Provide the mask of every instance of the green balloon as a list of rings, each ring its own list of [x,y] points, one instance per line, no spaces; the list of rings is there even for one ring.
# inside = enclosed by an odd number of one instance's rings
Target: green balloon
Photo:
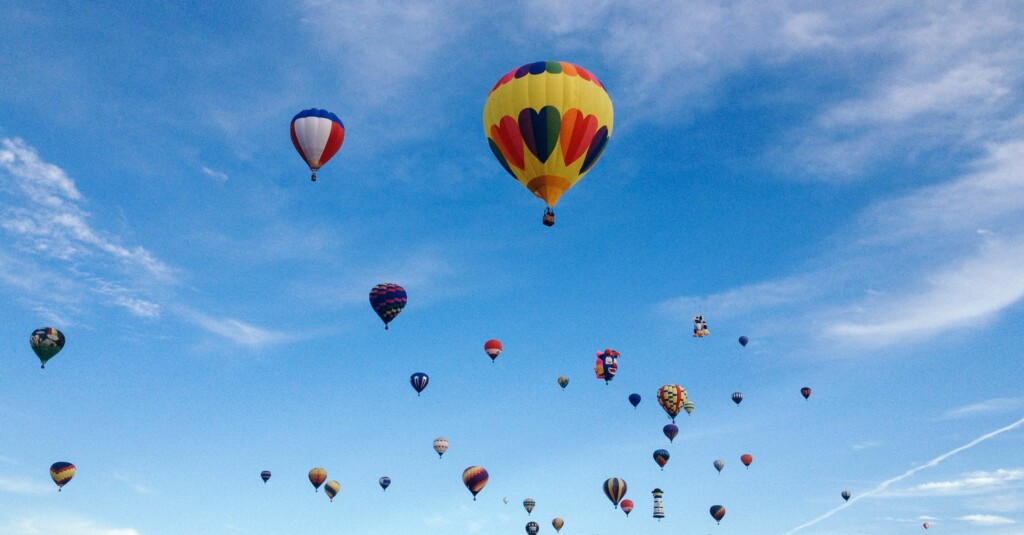
[[[46,327],[34,330],[30,337],[30,345],[42,364],[41,368],[45,368],[45,363],[61,351],[65,343],[65,337],[63,333],[56,329],[51,327]]]

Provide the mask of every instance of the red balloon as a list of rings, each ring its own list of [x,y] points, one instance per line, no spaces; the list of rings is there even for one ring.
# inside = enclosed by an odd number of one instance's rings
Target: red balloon
[[[633,510],[634,504],[632,500],[627,499],[620,501],[620,506],[623,511],[628,517],[629,513]]]
[[[753,460],[753,458],[751,454],[743,454],[740,458],[741,462],[746,466],[749,467]]]
[[[492,360],[492,362],[499,356],[503,349],[503,345],[499,340],[495,339],[491,339],[486,342],[484,346],[485,351]]]

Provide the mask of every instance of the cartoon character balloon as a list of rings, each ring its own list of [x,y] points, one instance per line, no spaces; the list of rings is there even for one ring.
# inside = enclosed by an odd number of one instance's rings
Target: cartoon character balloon
[[[60,331],[51,327],[43,327],[32,332],[30,336],[30,343],[31,347],[41,362],[41,368],[45,368],[45,363],[61,351],[65,344],[65,335]]]
[[[308,476],[310,483],[314,486],[315,492],[318,492],[319,487],[323,484],[327,477],[327,473],[325,469],[318,467],[310,470]]]
[[[542,61],[521,66],[504,75],[491,90],[484,107],[483,126],[490,148],[505,170],[532,193],[547,204],[543,221],[546,226],[554,225],[554,208],[563,194],[591,170],[602,154],[611,135],[613,126],[613,105],[604,87],[593,74],[581,67],[566,62]]]
[[[410,383],[419,396],[421,393],[427,386],[429,382],[429,376],[422,372],[416,372],[410,376]]]
[[[436,453],[438,453],[440,459],[444,453],[448,450],[449,446],[449,441],[444,437],[439,437],[433,441],[433,448]]]
[[[52,480],[58,487],[59,493],[65,485],[76,475],[76,468],[74,464],[67,462],[56,462],[51,465],[50,470],[50,475]]]
[[[377,285],[370,291],[369,300],[373,309],[385,324],[385,329],[388,330],[388,324],[403,310],[407,303],[407,293],[403,287],[394,283],[383,283]]]
[[[477,466],[471,466],[464,470],[462,477],[465,486],[473,494],[473,500],[476,501],[476,496],[485,486],[488,482],[489,476],[488,472],[483,467]]]
[[[708,326],[702,315],[696,315],[693,319],[694,326],[693,331],[693,337],[705,337],[709,335]]]
[[[537,535],[539,531],[539,525],[535,522],[531,521],[526,524],[525,528],[527,535]]]
[[[261,478],[266,485],[267,481],[271,478],[271,471],[267,470],[265,470],[261,472]]]
[[[317,171],[333,157],[341,147],[345,138],[345,129],[340,119],[334,114],[326,110],[313,108],[302,111],[295,115],[291,123],[290,129],[291,139],[297,151],[310,168],[312,182],[317,180]]]
[[[487,355],[491,358],[492,362],[498,357],[503,350],[503,346],[501,342],[497,339],[493,339],[487,341],[484,346],[485,351]]]
[[[625,481],[619,478],[611,478],[606,480],[603,486],[604,492],[615,508],[617,508],[620,501],[625,495],[627,491],[627,485]]]
[[[597,379],[604,379],[607,385],[612,380],[617,372],[618,362],[620,355],[617,351],[610,349],[606,349],[602,352],[596,352],[595,372]]]

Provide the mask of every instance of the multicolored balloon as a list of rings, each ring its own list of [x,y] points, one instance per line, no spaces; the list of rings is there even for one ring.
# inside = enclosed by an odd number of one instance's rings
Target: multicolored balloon
[[[410,383],[419,396],[422,391],[426,388],[429,382],[429,376],[422,372],[416,372],[410,376]]]
[[[683,409],[689,416],[694,410],[695,406],[693,402],[687,400],[683,404]]]
[[[555,529],[556,529],[556,533],[560,532],[560,530],[564,525],[564,520],[561,518],[557,517],[552,520],[552,524]]]
[[[335,114],[322,109],[311,108],[300,112],[293,117],[290,128],[291,139],[297,151],[309,167],[312,173],[311,180],[316,181],[318,170],[324,165],[336,154],[343,144],[345,136],[345,128],[341,121]]]
[[[714,461],[713,466],[720,474],[723,469],[725,465],[724,461],[720,459]]]
[[[843,501],[847,501],[851,498],[851,494],[848,490],[844,490],[843,492],[842,490],[841,497],[845,500]]]
[[[261,472],[261,478],[266,485],[267,481],[271,478],[271,471],[267,470],[265,470]]]
[[[385,283],[376,285],[370,292],[369,300],[374,310],[384,323],[387,331],[388,325],[405,308],[407,301],[407,294],[404,288],[397,284],[393,283]]]
[[[613,504],[617,508],[620,501],[625,495],[627,491],[627,484],[623,479],[617,478],[611,478],[606,480],[603,486],[604,493]]]
[[[501,342],[497,339],[493,339],[487,341],[484,346],[485,351],[491,359],[493,363],[503,350],[503,346]]]
[[[384,491],[390,486],[391,482],[391,478],[387,476],[384,476],[379,478],[379,484]]]
[[[731,399],[736,403],[734,404],[738,405],[743,401],[744,397],[742,393],[740,392],[734,392],[731,397]]]
[[[741,346],[745,347],[748,343],[749,341],[748,337],[744,336],[740,336],[738,340]]]
[[[807,400],[810,396],[812,392],[811,388],[807,387],[803,387],[800,391],[802,396]]]
[[[617,371],[618,363],[618,359],[621,355],[617,351],[610,349],[606,349],[602,352],[596,352],[595,372],[597,379],[604,379],[607,385],[614,378]]]
[[[745,454],[741,455],[740,459],[743,464],[747,467],[749,468],[750,464],[752,463],[753,459],[752,455],[748,453],[749,454]]]
[[[467,489],[472,493],[474,502],[476,499],[476,495],[484,488],[487,483],[489,478],[489,474],[483,467],[477,466],[471,466],[463,471],[462,479]]]
[[[329,498],[332,503],[334,498],[340,490],[340,484],[337,480],[333,480],[326,483],[325,487],[325,492]]]
[[[528,513],[528,515],[532,513],[532,511],[535,507],[536,503],[532,498],[528,498],[523,501],[523,505],[525,509]]]
[[[679,432],[679,428],[674,424],[666,424],[663,428],[663,432],[667,438],[669,438],[671,444]]]
[[[56,462],[51,465],[50,470],[50,474],[51,478],[58,487],[59,493],[65,485],[76,475],[76,467],[72,463],[66,462]]]
[[[632,500],[626,499],[621,501],[620,506],[621,509],[626,515],[628,517],[630,512],[634,509],[634,504]]]
[[[597,162],[604,150],[613,128],[613,105],[604,87],[593,74],[582,68],[566,62],[542,61],[521,66],[504,75],[491,90],[484,107],[483,126],[490,148],[505,170],[532,193],[547,204],[543,221],[546,226],[554,225],[554,208],[563,194],[577,183]]]
[[[638,393],[633,393],[629,395],[628,399],[631,405],[635,408],[638,406],[641,401],[641,397]]]
[[[718,524],[725,515],[726,511],[724,507],[720,505],[715,505],[710,508],[710,512],[711,516],[715,519]]]
[[[656,395],[659,403],[674,423],[674,419],[679,413],[687,399],[687,393],[684,387],[677,384],[669,384],[661,387]]]
[[[569,383],[569,378],[566,376],[560,376],[557,381],[563,390],[566,388]]]
[[[310,470],[308,476],[310,483],[314,486],[315,492],[318,492],[319,487],[323,484],[327,477],[327,473],[325,469],[318,467]]]
[[[527,535],[537,535],[539,531],[540,527],[536,522],[531,521],[526,524],[525,528]]]
[[[667,463],[670,457],[670,455],[668,451],[664,449],[659,449],[653,452],[653,457],[655,461],[662,469]]]
[[[60,331],[50,326],[34,330],[30,336],[30,343],[31,347],[41,362],[41,368],[45,368],[46,362],[60,352],[65,344],[65,335]]]
[[[449,446],[448,440],[444,437],[439,437],[433,441],[433,448],[436,453],[438,453],[440,459],[444,453],[448,450]]]

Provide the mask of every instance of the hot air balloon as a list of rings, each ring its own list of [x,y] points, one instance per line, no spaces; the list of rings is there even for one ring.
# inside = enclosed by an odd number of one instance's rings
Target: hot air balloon
[[[800,391],[802,396],[806,399],[805,400],[809,398],[812,392],[811,388],[807,387],[803,387]]]
[[[503,345],[500,341],[496,339],[492,339],[487,341],[484,346],[485,351],[490,358],[491,358],[493,363],[495,359],[499,356],[503,349]]]
[[[713,464],[714,467],[720,474],[723,469],[725,465],[724,461],[720,459],[719,460],[715,460]]]
[[[653,452],[653,456],[655,461],[662,469],[667,463],[670,457],[670,455],[668,451],[664,449],[659,449]]]
[[[265,470],[261,472],[261,478],[265,484],[271,477],[271,472],[267,470]]]
[[[683,403],[687,401],[687,392],[682,386],[675,384],[661,386],[657,394],[657,398],[659,403],[674,423],[674,419],[679,413],[683,406]]]
[[[566,376],[560,376],[558,379],[558,383],[564,391],[565,387],[566,388],[569,383],[569,378]]]
[[[506,504],[508,504],[510,500],[507,496],[503,498],[503,502]]]
[[[343,144],[345,136],[345,129],[340,119],[335,115],[325,110],[312,108],[302,111],[295,115],[291,123],[290,131],[293,144],[312,172],[311,181],[316,181],[318,170],[324,165],[336,154]]]
[[[610,349],[606,349],[602,352],[596,352],[595,372],[597,379],[604,379],[607,385],[612,380],[617,372],[618,359],[620,355],[617,351]]]
[[[683,404],[683,409],[689,416],[693,412],[695,407],[694,403],[693,403],[689,401],[685,401]]]
[[[384,491],[390,486],[391,482],[391,478],[387,476],[384,476],[379,478],[379,484]]]
[[[376,286],[370,291],[369,298],[371,304],[373,308],[385,325],[385,329],[388,329],[388,325],[404,308],[407,302],[407,295],[405,289],[398,284],[390,283],[383,283]]]
[[[556,529],[556,533],[560,532],[560,530],[564,525],[564,520],[561,518],[556,517],[552,520],[552,524],[555,529]]]
[[[662,500],[663,496],[663,491],[659,488],[655,488],[652,492],[654,504],[653,513],[653,518],[660,520],[665,517],[663,502]]]
[[[748,469],[753,460],[753,458],[751,454],[743,454],[740,458],[741,461]]]
[[[526,524],[525,528],[528,535],[537,535],[539,531],[540,527],[536,522],[531,521]]]
[[[605,88],[591,73],[580,67],[564,62],[547,61],[524,65],[504,75],[492,89],[484,107],[484,131],[492,151],[506,171],[547,205],[543,222],[547,227],[554,224],[554,208],[563,194],[580,180],[598,161],[613,130],[613,106]]]
[[[848,501],[850,499],[851,495],[851,493],[847,490],[843,490],[845,491],[842,491],[841,495],[844,500],[844,501]]]
[[[930,523],[926,522],[922,524],[924,529],[929,529],[930,527]]]
[[[669,437],[670,444],[679,433],[679,428],[674,424],[666,424],[663,428],[663,432],[668,439]]]
[[[524,500],[523,505],[525,509],[528,513],[528,515],[531,514],[536,504],[534,500],[532,498],[528,498]]]
[[[429,376],[422,372],[416,372],[410,376],[410,382],[412,386],[416,391],[419,396],[422,391],[426,388],[429,382]]]
[[[433,441],[433,448],[436,453],[438,453],[440,459],[444,453],[448,450],[449,446],[448,440],[444,437],[439,437]]]
[[[641,397],[638,393],[633,393],[629,395],[628,399],[631,405],[635,408],[638,406],[641,401]]]
[[[709,335],[708,326],[702,315],[696,315],[693,319],[694,324],[693,333],[693,337],[704,337]]]
[[[621,501],[620,506],[621,509],[626,515],[628,517],[630,512],[633,510],[634,506],[633,500],[625,499]]]
[[[715,505],[710,508],[710,513],[712,517],[716,520],[716,522],[720,523],[720,520],[724,517],[726,512],[724,507],[720,505]]]
[[[477,466],[471,466],[464,470],[462,477],[464,484],[468,490],[472,493],[474,502],[476,500],[476,496],[484,487],[487,483],[489,478],[489,474],[483,467]]]
[[[738,405],[743,401],[744,397],[742,393],[740,392],[734,392],[731,397],[737,406]]]
[[[333,480],[326,483],[325,487],[325,492],[329,498],[332,503],[334,498],[340,490],[340,484],[337,480]]]
[[[68,483],[76,474],[76,467],[72,463],[66,462],[56,462],[51,465],[50,470],[50,475],[55,484],[58,486],[58,490],[61,491],[62,487]]]
[[[748,337],[744,336],[740,336],[738,340],[741,346],[745,347],[748,343],[749,341]]]
[[[45,368],[45,363],[61,351],[65,344],[65,335],[60,331],[50,326],[34,330],[30,336],[30,344],[33,350],[41,362],[41,368]]]
[[[308,476],[311,483],[314,487],[316,493],[322,484],[323,484],[327,477],[327,473],[325,469],[318,467],[310,470]]]
[[[625,481],[619,478],[611,478],[605,481],[603,488],[605,494],[617,509],[619,501],[625,496],[627,490],[627,485]]]

